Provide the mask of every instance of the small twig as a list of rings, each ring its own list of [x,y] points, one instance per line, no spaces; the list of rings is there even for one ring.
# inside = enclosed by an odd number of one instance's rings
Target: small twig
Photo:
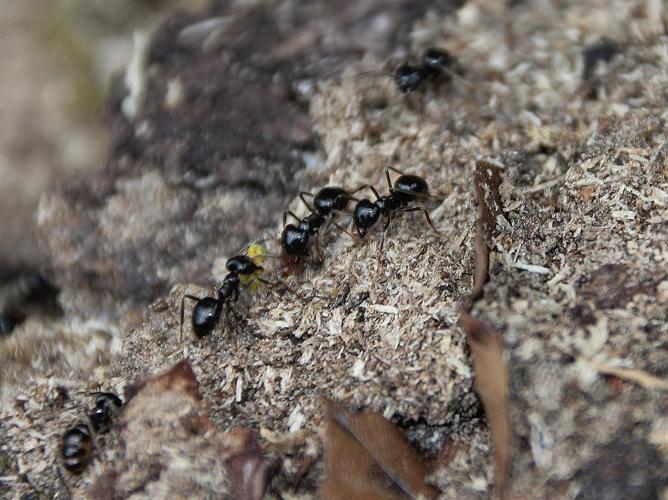
[[[606,375],[611,375],[627,381],[633,382],[643,387],[650,389],[668,390],[668,381],[656,377],[642,370],[629,368],[617,367],[600,363],[590,362],[591,365],[600,373]]]

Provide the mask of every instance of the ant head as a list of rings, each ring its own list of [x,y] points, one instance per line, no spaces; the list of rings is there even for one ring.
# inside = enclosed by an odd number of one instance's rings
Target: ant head
[[[394,79],[397,89],[404,94],[409,94],[418,89],[424,80],[426,76],[424,72],[421,68],[407,64],[402,64],[395,69],[394,74]]]
[[[434,79],[440,76],[444,70],[449,68],[454,64],[455,60],[453,56],[448,52],[442,49],[432,48],[428,48],[424,53],[421,59],[422,66],[427,79]]]
[[[379,202],[374,203],[367,199],[361,199],[356,205],[353,212],[353,221],[356,227],[361,230],[365,230],[373,226],[378,220],[383,209]]]
[[[296,228],[293,224],[289,224],[284,227],[281,237],[281,240],[284,251],[289,256],[303,256],[308,254],[309,230],[302,228]]]
[[[247,275],[263,269],[262,267],[257,265],[249,256],[245,255],[240,255],[229,258],[226,263],[226,267],[230,272],[235,273]]]

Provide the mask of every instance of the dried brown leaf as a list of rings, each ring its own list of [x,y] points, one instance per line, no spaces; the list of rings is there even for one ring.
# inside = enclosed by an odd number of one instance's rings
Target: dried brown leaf
[[[503,358],[503,345],[500,336],[484,323],[474,318],[462,308],[459,320],[459,324],[466,332],[472,355],[476,382],[476,390],[482,402],[490,429],[496,466],[497,487],[501,499],[507,496],[510,459],[510,425],[508,415],[508,398],[507,394],[508,380],[507,372]]]
[[[326,478],[321,487],[320,492],[323,499],[381,499],[434,498],[437,493],[436,489],[424,482],[429,471],[423,460],[397,427],[377,413],[353,413],[343,406],[324,398],[322,402],[325,416],[323,435],[325,455]]]
[[[221,432],[210,421],[207,410],[200,397],[199,384],[188,362],[182,361],[168,370],[132,386],[132,394],[119,417],[119,441],[116,450],[105,450],[113,455],[115,468],[102,474],[93,484],[89,493],[107,492],[109,497],[125,497],[142,492],[151,497],[170,498],[232,496],[236,498],[261,499],[267,486],[267,475],[255,432],[247,429],[237,429],[230,432]]]
[[[226,461],[232,484],[231,491],[234,498],[253,500],[260,500],[264,495],[268,481],[267,469],[264,464],[256,433],[248,429],[237,429],[227,434],[228,438],[236,440],[235,451]]]

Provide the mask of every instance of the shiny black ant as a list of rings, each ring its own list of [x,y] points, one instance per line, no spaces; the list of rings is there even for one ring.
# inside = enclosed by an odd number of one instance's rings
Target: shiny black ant
[[[438,80],[445,72],[449,75],[453,74],[451,67],[455,64],[455,58],[445,50],[434,48],[429,48],[423,54],[421,58],[420,65],[413,65],[406,63],[402,64],[395,69],[394,74],[394,80],[398,91],[403,94],[409,94],[419,89],[424,82]]]
[[[385,167],[385,173],[390,195],[380,196],[374,187],[369,184],[362,186],[371,190],[377,200],[362,199],[357,202],[352,213],[353,223],[359,236],[363,238],[368,230],[375,225],[382,215],[386,218],[383,228],[379,252],[383,249],[385,234],[396,213],[420,211],[424,214],[426,220],[434,232],[441,234],[433,223],[426,208],[422,206],[409,207],[408,204],[420,198],[431,197],[426,179],[416,175],[406,174],[393,167]],[[390,169],[400,175],[392,184],[390,176]]]
[[[343,211],[351,200],[355,200],[353,194],[363,188],[350,192],[342,188],[333,186],[328,186],[321,189],[315,194],[303,191],[299,193],[299,197],[310,211],[312,212],[301,219],[290,210],[283,213],[283,224],[284,228],[281,235],[281,242],[285,255],[292,259],[307,256],[310,238],[318,233],[325,224],[330,221],[341,230],[349,234],[347,230],[333,220],[334,214]],[[296,220],[297,225],[287,223],[288,214]],[[305,196],[312,196],[313,207],[306,201]]]
[[[226,267],[229,272],[218,289],[214,289],[215,296],[209,296],[202,298],[187,294],[182,298],[180,316],[180,337],[182,341],[185,309],[185,300],[193,300],[195,304],[192,313],[191,322],[194,335],[200,339],[209,335],[217,325],[222,315],[224,308],[227,307],[228,311],[233,311],[230,304],[238,300],[241,286],[249,286],[257,282],[273,287],[282,287],[295,294],[300,295],[283,283],[275,283],[264,279],[260,275],[265,271],[261,264],[265,257],[274,257],[266,254],[263,246],[255,242],[248,246],[246,253],[231,257],[226,262]],[[236,349],[236,337],[233,338],[234,349]]]
[[[80,423],[66,431],[62,438],[61,453],[64,468],[71,473],[80,474],[91,461],[95,447],[94,441],[95,433],[108,431],[114,417],[120,410],[123,404],[122,400],[115,394],[110,392],[95,392],[91,394],[96,397],[95,407],[89,414],[89,424]]]
[[[103,432],[109,429],[113,416],[119,412],[122,406],[123,402],[116,394],[109,392],[96,392],[92,394],[96,397],[96,403],[95,408],[89,413],[89,419],[95,432]]]

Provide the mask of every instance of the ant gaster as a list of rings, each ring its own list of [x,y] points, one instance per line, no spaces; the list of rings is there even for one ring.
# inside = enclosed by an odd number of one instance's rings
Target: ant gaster
[[[71,428],[64,434],[62,442],[61,455],[65,469],[73,473],[80,474],[91,460],[94,446],[92,434],[87,424],[79,424]]]
[[[196,297],[191,295],[185,295],[182,300],[181,309],[180,338],[182,338],[184,317],[184,305],[186,299],[195,301],[195,305],[192,312],[192,328],[195,335],[200,339],[205,337],[210,334],[218,323],[222,314],[224,306],[233,301],[237,301],[239,296],[240,274],[238,271],[232,270],[225,277],[223,282],[217,290],[217,297],[208,296],[203,298]],[[236,259],[231,263],[229,261],[241,256],[236,256],[229,260],[226,266],[228,270],[236,268],[237,263]]]
[[[409,94],[419,89],[424,82],[438,79],[446,72],[450,73],[455,60],[448,52],[441,49],[431,48],[425,51],[422,56],[420,65],[403,64],[397,67],[394,72],[394,80],[398,91],[404,94]]]

